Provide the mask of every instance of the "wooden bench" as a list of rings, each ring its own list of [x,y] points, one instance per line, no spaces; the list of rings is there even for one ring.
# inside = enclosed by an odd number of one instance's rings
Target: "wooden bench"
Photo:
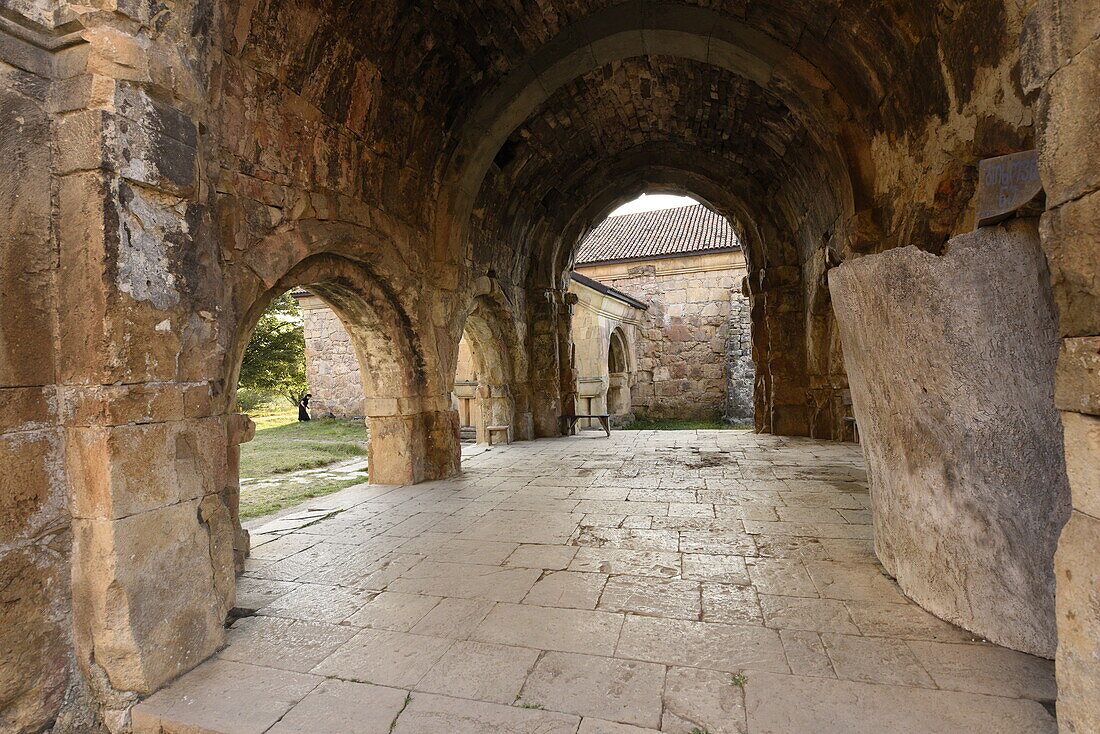
[[[504,437],[504,443],[510,444],[509,435],[510,425],[501,425],[499,426],[486,426],[487,441],[489,446],[493,445],[493,437],[494,433],[503,433]]]
[[[577,421],[581,419],[595,419],[599,420],[601,426],[606,433],[607,437],[610,437],[610,418],[609,414],[582,414],[578,415],[564,415],[560,417],[562,433],[566,435],[574,435]]]

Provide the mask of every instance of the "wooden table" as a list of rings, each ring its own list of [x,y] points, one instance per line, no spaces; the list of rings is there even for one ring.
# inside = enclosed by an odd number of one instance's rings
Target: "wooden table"
[[[578,415],[564,415],[560,416],[562,434],[571,435],[575,434],[576,424],[579,419],[595,419],[599,420],[601,426],[606,433],[607,437],[610,437],[610,418],[609,414],[582,414]]]

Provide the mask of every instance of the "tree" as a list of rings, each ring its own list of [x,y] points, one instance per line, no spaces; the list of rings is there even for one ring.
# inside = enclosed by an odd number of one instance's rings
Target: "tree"
[[[296,405],[307,390],[305,370],[305,346],[303,321],[296,299],[288,292],[276,298],[261,316],[245,349],[237,387],[261,393],[276,394]]]

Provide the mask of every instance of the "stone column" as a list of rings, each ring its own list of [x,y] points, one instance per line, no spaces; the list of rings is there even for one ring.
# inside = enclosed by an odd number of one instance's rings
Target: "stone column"
[[[479,421],[475,426],[477,443],[489,443],[488,427],[496,425],[510,425],[509,440],[512,440],[515,430],[513,423],[513,402],[506,385],[483,384],[478,387],[477,394],[480,416]]]
[[[560,316],[557,323],[558,347],[559,382],[562,399],[562,415],[575,415],[577,410],[578,386],[578,375],[576,364],[575,348],[572,337],[572,319],[573,309],[578,299],[577,295],[566,291],[562,296],[559,311]]]
[[[255,437],[256,425],[247,414],[228,414],[225,419],[227,442],[227,471],[225,488],[223,492],[223,500],[229,511],[234,531],[234,564],[237,575],[244,571],[244,561],[250,550],[250,535],[241,525],[239,510],[240,494],[240,444],[250,441]]]
[[[989,227],[951,239],[942,257],[908,247],[856,259],[832,270],[829,278],[862,445],[870,477],[876,554],[907,595],[935,614],[1001,645],[1052,658],[1056,648],[1053,560],[1058,534],[1069,515],[1069,498],[1058,418],[1053,402],[1054,365],[1057,352],[1056,322],[1045,264],[1033,223],[1018,221],[1007,227]]]
[[[532,401],[529,385],[525,383],[518,383],[515,387],[513,397],[513,434],[512,439],[516,441],[531,440],[535,438],[534,419],[532,409]]]
[[[559,335],[559,310],[563,293],[557,290],[547,289],[533,293],[529,299],[529,348],[530,392],[531,396],[530,409],[535,437],[547,437],[560,435],[559,417],[562,411]]]
[[[225,419],[217,406],[224,387],[219,380],[224,353],[226,282],[211,215],[213,191],[199,178],[206,146],[199,133],[210,69],[185,54],[200,41],[185,8],[158,19],[155,31],[148,23],[148,5],[130,4],[113,12],[85,14],[83,67],[58,103],[66,110],[56,130],[61,152],[55,193],[58,207],[60,347],[65,359],[60,376],[66,387],[66,456],[73,520],[73,639],[77,661],[90,681],[107,681],[114,689],[148,693],[202,661],[224,645],[224,618],[235,597],[233,520],[225,501],[227,454]],[[107,706],[112,696],[100,691]]]
[[[460,455],[458,413],[450,407],[450,394],[429,397],[387,398],[366,398],[364,402],[370,434],[368,449],[369,480],[371,484],[404,485],[449,477],[458,473],[460,466]]]
[[[1055,400],[1065,431],[1065,456],[1074,510],[1062,533],[1056,557],[1058,646],[1057,667],[1059,728],[1068,734],[1100,731],[1100,595],[1100,256],[1100,141],[1092,108],[1100,90],[1100,50],[1095,3],[1090,0],[1038,0],[1028,17],[1021,36],[1021,82],[1026,92],[1038,92],[1036,121],[1040,172],[1046,194],[1047,210],[1040,223],[1041,242],[1050,266],[1061,340],[1056,376]]]
[[[724,418],[729,422],[741,424],[752,424],[754,420],[754,388],[755,370],[752,357],[751,334],[751,309],[747,292],[734,288],[730,293],[729,326],[726,355],[727,398]]]
[[[752,321],[751,337],[755,367],[755,413],[756,431],[785,435],[807,435],[809,431],[809,408],[807,400],[805,333],[800,285],[800,269],[794,266],[771,266],[753,274],[749,281]]]

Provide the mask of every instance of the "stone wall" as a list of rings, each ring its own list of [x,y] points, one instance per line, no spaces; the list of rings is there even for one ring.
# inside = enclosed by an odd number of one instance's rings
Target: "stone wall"
[[[630,391],[637,378],[637,355],[640,349],[639,335],[647,319],[647,312],[611,294],[603,293],[572,279],[569,292],[578,298],[573,306],[572,329],[577,381],[576,413],[592,414],[609,413],[617,416],[616,422],[629,421],[633,416],[635,407],[630,399]],[[612,367],[612,348],[623,363]],[[599,425],[594,421],[589,420],[581,423],[582,427]]]
[[[1041,217],[1040,236],[1051,274],[1058,314],[1061,343],[1055,382],[1055,406],[1061,411],[1067,467],[1073,510],[1060,538],[1056,559],[1058,648],[1057,665],[1059,726],[1067,734],[1086,734],[1100,730],[1100,599],[1100,367],[1100,143],[1097,115],[1090,113],[1100,93],[1100,15],[1093,0],[1038,0],[1030,11],[1021,36],[1021,86],[1026,92],[1037,94],[1036,112],[1040,175],[1044,184],[1047,211]]]
[[[578,267],[577,271],[640,300],[649,306],[637,336],[637,367],[630,392],[634,413],[654,418],[721,418],[727,415],[731,391],[751,393],[751,387],[733,388],[734,381],[752,378],[752,372],[745,369],[743,339],[749,330],[748,311],[742,299],[731,299],[731,292],[739,292],[747,270],[743,253],[735,251],[646,261],[604,264]],[[734,350],[741,361],[735,371],[728,368],[728,360]],[[730,343],[731,327],[739,331],[736,350]],[[741,407],[740,414],[751,416],[751,408]]]
[[[738,287],[730,291],[729,314],[726,355],[726,368],[727,386],[726,403],[723,417],[728,423],[752,426],[754,421],[754,393],[755,371],[752,353],[751,324],[751,305],[748,297]]]
[[[577,413],[609,412],[609,391],[623,389],[630,406],[621,416],[639,413],[653,418],[718,417],[738,424],[752,424],[754,372],[751,349],[750,303],[739,287],[744,274],[744,259],[739,252],[587,267],[631,290],[638,300],[654,299],[648,311],[571,280],[570,292],[577,296],[572,323],[574,357],[578,376]],[[305,323],[307,376],[314,410],[346,417],[361,416],[362,385],[356,356],[347,333],[336,314],[318,297],[299,297]],[[460,341],[456,382],[472,382],[478,379],[471,350],[466,339]],[[608,364],[612,335],[617,329],[623,342],[628,369],[613,375]],[[460,419],[474,425],[479,412],[468,385],[457,390]],[[723,296],[728,301],[711,301]]]
[[[351,339],[336,313],[317,296],[307,295],[297,297],[304,321],[307,383],[311,394],[311,413],[315,418],[328,412],[339,418],[363,417],[364,413],[363,402],[363,384],[358,361]]]

